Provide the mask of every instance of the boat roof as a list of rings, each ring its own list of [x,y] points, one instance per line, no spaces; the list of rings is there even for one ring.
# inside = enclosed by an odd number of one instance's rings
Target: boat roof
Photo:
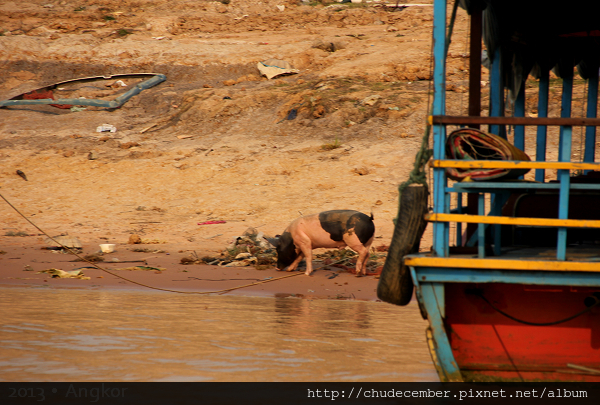
[[[600,66],[600,0],[574,0],[567,3],[549,2],[545,0],[459,0],[459,4],[470,14],[483,9],[483,38],[490,60],[500,57],[505,78],[513,80],[505,80],[506,86],[510,88],[515,77],[517,82],[531,74],[538,78],[541,71],[553,69],[554,73],[560,77],[573,74],[573,67],[577,66],[578,73],[585,79],[598,74]]]

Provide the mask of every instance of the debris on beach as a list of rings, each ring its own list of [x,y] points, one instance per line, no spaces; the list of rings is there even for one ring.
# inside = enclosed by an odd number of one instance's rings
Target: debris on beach
[[[161,268],[148,266],[130,266],[132,267],[118,268],[113,269],[111,270],[131,271],[154,271],[159,273],[166,270],[165,268]]]
[[[198,225],[206,225],[219,224],[223,224],[227,222],[223,220],[208,220],[210,221],[206,221],[198,223]]]
[[[17,105],[41,105],[48,104],[53,107],[61,109],[70,109],[73,111],[81,111],[81,108],[72,110],[72,106],[91,106],[112,109],[116,109],[120,107],[130,99],[143,91],[163,82],[167,79],[165,75],[152,73],[134,73],[132,74],[120,74],[108,76],[100,76],[79,78],[63,81],[44,87],[32,90],[28,92],[13,97],[9,100],[0,100],[0,107],[7,107]],[[136,84],[128,91],[111,100],[97,99],[89,99],[80,95],[78,97],[73,94],[68,98],[56,98],[57,94],[56,91],[64,90],[63,86],[78,82],[83,83],[107,80],[118,77],[125,79],[135,79],[146,78],[147,80]],[[97,127],[97,132],[116,132],[116,128],[110,124],[103,124]],[[117,85],[118,88],[123,87],[119,82],[127,86],[122,80],[118,80],[112,83]],[[74,90],[80,90],[75,85]],[[112,87],[110,84],[105,86]]]
[[[249,228],[240,236],[236,237],[228,247],[217,257],[212,257],[208,256],[200,258],[194,251],[192,255],[181,259],[181,264],[203,264],[216,265],[222,267],[240,267],[255,266],[256,269],[263,270],[274,266],[277,260],[276,252],[273,246],[265,239],[266,235],[255,228]]]
[[[46,238],[45,242],[47,245],[46,249],[51,250],[62,250],[66,248],[72,249],[76,249],[80,250],[84,247],[77,237],[66,235],[58,235],[60,236],[55,236],[51,238]]]
[[[131,234],[128,240],[128,244],[141,244],[142,242],[142,240],[140,236],[136,234]]]
[[[149,253],[158,254],[163,253],[167,253],[167,251],[159,249],[141,248],[132,248],[131,251],[134,252]]]
[[[18,175],[26,181],[28,181],[28,180],[24,172],[20,170],[17,170],[16,173]]]
[[[319,259],[325,266],[329,266],[338,268],[353,274],[355,273],[356,262],[358,257],[357,253],[350,249],[341,249],[337,250],[331,250],[315,255],[318,260],[315,260],[316,263]],[[374,247],[367,262],[367,275],[376,275],[380,274],[387,255],[387,249],[384,250],[379,247]]]
[[[115,133],[117,130],[115,126],[110,124],[102,124],[96,128],[96,132],[100,133],[104,132],[108,132]]]
[[[270,59],[257,63],[257,67],[262,76],[266,76],[270,80],[274,78],[279,76],[296,74],[300,72],[299,70],[294,68],[289,62],[277,59]]]
[[[91,253],[86,255],[81,258],[78,257],[72,261],[76,262],[84,261],[87,262],[102,262],[105,260],[102,254],[100,253]]]
[[[253,266],[258,270],[263,270],[274,267],[277,262],[277,253],[275,249],[266,239],[267,235],[251,227],[246,230],[241,236],[236,237],[228,247],[217,257],[207,256],[201,257],[195,252],[180,259],[180,263],[185,265],[200,264],[216,265],[220,267],[244,267]],[[334,249],[315,255],[315,262],[319,262],[326,266],[330,266],[351,273],[355,272],[357,253],[350,249]],[[376,275],[381,272],[387,253],[387,246],[374,247],[367,263],[367,275]]]
[[[52,278],[73,278],[85,280],[90,280],[90,277],[86,277],[81,270],[65,271],[58,269],[52,268],[50,269],[44,270],[37,273],[37,274],[46,273],[51,274]]]
[[[257,263],[257,258],[253,256],[249,253],[243,253],[235,257],[235,261],[221,261],[217,266],[224,267],[244,267],[252,265]],[[241,256],[243,255],[249,255],[247,256]]]
[[[30,236],[29,233],[21,231],[16,231],[18,232],[12,231],[7,231],[4,235],[4,236],[8,236],[15,237],[15,236],[19,237],[23,237]]]
[[[338,268],[351,273],[354,273],[355,271],[356,262],[358,257],[357,253],[352,250],[348,249],[341,249],[337,250],[329,250],[325,252],[321,253],[315,255],[316,259],[313,261],[320,262],[324,265]]]

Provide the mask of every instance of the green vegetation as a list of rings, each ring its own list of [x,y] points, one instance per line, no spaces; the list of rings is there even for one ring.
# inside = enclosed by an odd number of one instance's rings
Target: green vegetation
[[[321,147],[322,150],[333,150],[338,148],[341,147],[341,143],[338,138],[337,136],[336,136],[333,142],[324,144]]]
[[[126,29],[120,29],[116,31],[119,36],[126,36],[132,34],[132,32]]]
[[[348,8],[363,8],[370,7],[370,5],[365,2],[367,1],[364,1],[360,3],[344,3],[344,5]]]
[[[25,237],[30,235],[29,234],[25,232],[21,231],[13,232],[15,231],[9,231],[5,233],[5,236],[21,237]]]

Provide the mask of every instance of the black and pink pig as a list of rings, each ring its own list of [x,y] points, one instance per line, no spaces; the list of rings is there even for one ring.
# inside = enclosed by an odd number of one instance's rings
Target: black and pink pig
[[[369,254],[370,247],[374,239],[375,227],[373,221],[373,217],[354,210],[332,210],[301,217],[293,221],[285,230],[283,234],[267,240],[276,248],[278,254],[277,269],[282,270],[288,267],[287,271],[294,271],[303,258],[306,258],[306,275],[310,275],[313,271],[312,260],[312,249],[319,248],[343,248],[348,246],[359,254],[356,266],[356,276],[366,275],[366,264]]]

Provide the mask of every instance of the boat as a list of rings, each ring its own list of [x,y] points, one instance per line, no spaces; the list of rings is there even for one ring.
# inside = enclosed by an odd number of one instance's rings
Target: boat
[[[427,124],[432,140],[430,207],[423,212],[422,206],[412,208],[433,230],[433,244],[430,251],[419,251],[412,244],[403,249],[401,271],[411,276],[405,284],[414,290],[422,315],[430,323],[425,333],[433,362],[441,382],[600,381],[600,164],[594,160],[598,144],[596,138],[600,57],[600,19],[596,18],[597,0],[587,0],[558,7],[539,0],[506,1],[502,0],[434,0],[433,37],[433,100]],[[469,14],[469,65],[468,113],[460,116],[446,114],[446,60],[458,4]],[[489,103],[487,116],[482,116],[482,61],[489,64]],[[521,151],[528,150],[533,157],[503,154],[488,143],[487,138]],[[582,108],[573,108],[573,89],[583,89]],[[462,153],[450,153],[462,146]]]

